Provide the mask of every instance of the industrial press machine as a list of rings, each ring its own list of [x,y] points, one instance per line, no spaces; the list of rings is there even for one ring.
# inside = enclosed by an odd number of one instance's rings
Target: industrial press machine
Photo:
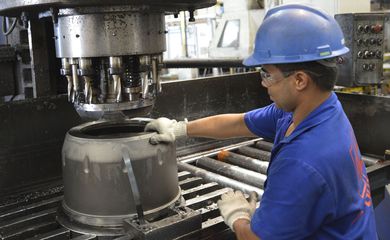
[[[191,1],[187,0],[158,1],[118,0],[112,1],[40,0],[0,0],[0,15],[9,17],[5,25],[11,43],[0,48],[1,87],[0,122],[0,239],[234,239],[234,234],[227,228],[219,214],[216,202],[230,187],[247,193],[254,191],[262,195],[272,144],[262,139],[233,139],[222,141],[202,139],[190,139],[178,142],[177,146],[163,145],[151,146],[147,140],[150,134],[143,132],[144,120],[129,120],[134,117],[165,117],[179,119],[193,119],[214,114],[247,111],[270,103],[267,93],[260,85],[258,72],[253,72],[183,81],[160,82],[159,71],[166,65],[162,57],[165,47],[165,15],[189,10],[189,21],[194,21],[194,10],[215,4],[212,0]],[[390,182],[390,165],[386,160],[386,150],[390,148],[388,124],[390,119],[389,98],[375,96],[337,93],[354,127],[369,175],[374,204],[378,205],[383,199],[385,184]],[[366,83],[378,82],[379,67],[346,78],[354,84],[361,82],[352,78],[364,75]],[[365,15],[362,24],[369,25],[379,24],[378,20]],[[371,28],[361,33],[370,45]],[[374,56],[358,59],[371,63],[380,61]],[[377,46],[366,45],[367,50],[382,48]],[[375,35],[376,40],[384,36],[383,32]],[[9,72],[10,66],[14,66],[17,72]]]

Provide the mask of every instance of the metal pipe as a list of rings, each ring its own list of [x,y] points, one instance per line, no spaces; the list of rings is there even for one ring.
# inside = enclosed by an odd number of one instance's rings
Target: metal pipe
[[[271,153],[267,151],[260,150],[255,148],[244,146],[239,148],[238,149],[238,153],[244,155],[257,159],[264,161],[268,161],[269,162],[271,157]]]
[[[249,184],[253,186],[259,186],[259,183],[262,187],[266,179],[266,176],[256,172],[230,164],[226,163],[207,157],[203,157],[196,161],[197,166],[198,166],[225,176],[230,177],[236,180]]]
[[[214,182],[215,182],[219,184],[224,187],[229,187],[243,192],[249,194],[253,191],[257,193],[260,199],[263,194],[264,191],[262,189],[243,183],[240,182],[208,171],[183,162],[178,162],[178,167],[180,171],[187,171],[198,177],[200,177],[207,181]]]
[[[367,156],[362,155],[362,157],[361,157],[364,162],[366,166],[366,167],[374,165],[380,161],[380,159],[375,158]]]
[[[266,174],[269,163],[264,161],[261,161],[257,159],[245,156],[231,152],[223,150],[223,151],[219,152],[217,158],[218,156],[218,160],[222,161],[226,161],[233,164],[252,170],[256,172],[259,172],[263,174]]]
[[[267,151],[271,152],[273,147],[273,143],[264,141],[259,141],[255,143],[255,147],[261,150]]]
[[[223,67],[230,68],[241,67],[245,67],[242,63],[243,59],[176,59],[174,60],[164,60],[162,64],[163,68],[208,68]]]
[[[233,165],[216,160],[208,157],[202,157],[196,161],[196,165],[206,169],[217,173],[234,179],[245,183],[254,186],[259,186],[263,187],[266,179],[266,176],[262,174],[246,169]]]

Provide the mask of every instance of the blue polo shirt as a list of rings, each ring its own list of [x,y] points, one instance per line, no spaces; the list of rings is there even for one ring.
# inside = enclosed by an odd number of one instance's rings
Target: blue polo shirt
[[[277,108],[274,104],[245,113],[245,119],[246,125],[254,134],[274,141],[266,186],[260,206],[255,212],[251,222],[251,230],[263,240],[296,239],[362,239],[366,240],[377,239],[375,223],[369,183],[366,172],[352,128],[334,92],[328,99],[308,115],[289,136],[285,138],[285,134],[292,121],[292,114],[284,112]]]

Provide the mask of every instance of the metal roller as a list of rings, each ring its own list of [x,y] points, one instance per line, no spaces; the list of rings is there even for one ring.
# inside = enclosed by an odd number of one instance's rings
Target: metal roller
[[[367,156],[362,155],[362,157],[361,157],[364,162],[366,166],[366,167],[374,165],[380,161],[380,159],[375,158]]]
[[[264,161],[261,161],[257,159],[245,156],[228,151],[222,151],[218,153],[218,160],[222,161],[226,161],[230,163],[235,164],[242,167],[264,174],[266,174],[269,163]]]
[[[239,148],[238,149],[238,153],[241,154],[264,161],[268,161],[269,162],[271,157],[271,153],[267,151],[260,150],[255,148],[244,146]]]
[[[262,174],[233,165],[226,163],[207,157],[202,157],[196,161],[197,166],[213,171],[217,173],[234,179],[254,186],[259,186],[263,187],[266,179],[266,176]]]
[[[259,141],[255,143],[255,147],[261,150],[267,151],[271,152],[273,147],[273,143],[264,141]]]
[[[249,194],[253,191],[257,193],[260,199],[263,194],[264,191],[261,189],[232,179],[218,174],[213,173],[208,171],[183,162],[178,162],[178,167],[180,171],[187,171],[198,177],[200,177],[206,180],[206,181],[215,182],[219,184],[224,187],[228,187],[239,190],[245,193]]]

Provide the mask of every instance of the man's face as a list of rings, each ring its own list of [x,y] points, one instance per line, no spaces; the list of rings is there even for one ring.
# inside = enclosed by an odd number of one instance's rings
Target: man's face
[[[271,100],[275,103],[277,107],[287,112],[294,112],[296,105],[296,97],[298,92],[296,91],[294,86],[295,72],[293,71],[284,73],[279,70],[276,66],[272,65],[262,65],[262,86],[266,87]]]

